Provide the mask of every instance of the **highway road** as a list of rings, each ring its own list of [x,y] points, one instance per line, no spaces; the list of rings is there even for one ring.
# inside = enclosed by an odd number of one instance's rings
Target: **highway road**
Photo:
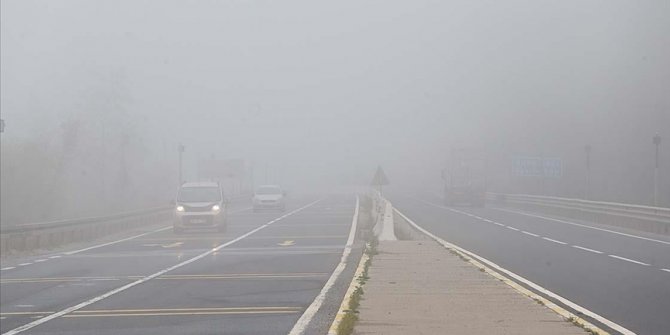
[[[670,334],[670,237],[627,231],[605,226],[588,226],[575,222],[534,215],[513,210],[503,210],[490,205],[485,208],[456,207],[450,208],[442,206],[441,199],[433,195],[423,195],[416,197],[398,195],[390,197],[395,207],[420,226],[441,238],[489,260],[636,333],[653,335]]]
[[[137,232],[118,240],[53,254],[3,261],[1,274],[0,329],[3,334],[260,334],[287,334],[319,294],[340,262],[351,233],[356,201],[354,196],[331,196],[323,198],[307,197],[291,199],[286,213],[272,212],[253,213],[246,203],[231,205],[230,225],[227,233],[199,232],[175,235],[166,223]],[[360,254],[360,243],[354,243],[351,263],[338,279],[307,329],[307,333],[325,333],[353,274],[353,270]]]

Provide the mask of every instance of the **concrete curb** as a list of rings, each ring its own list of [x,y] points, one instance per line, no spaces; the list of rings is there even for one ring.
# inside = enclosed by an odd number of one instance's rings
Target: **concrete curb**
[[[348,308],[351,297],[355,290],[363,285],[358,281],[364,270],[366,262],[368,261],[370,257],[367,253],[364,253],[360,260],[353,277],[351,282],[344,296],[341,304],[333,322],[329,328],[328,335],[337,335],[337,331],[340,323],[343,318],[348,310]]]

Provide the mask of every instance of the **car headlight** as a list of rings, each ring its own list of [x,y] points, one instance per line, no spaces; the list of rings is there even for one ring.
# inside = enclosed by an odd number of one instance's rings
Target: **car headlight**
[[[184,210],[185,210],[183,206],[180,205],[176,207],[176,211],[179,212],[184,212]]]
[[[212,211],[219,211],[221,209],[219,205],[213,205],[212,207]]]

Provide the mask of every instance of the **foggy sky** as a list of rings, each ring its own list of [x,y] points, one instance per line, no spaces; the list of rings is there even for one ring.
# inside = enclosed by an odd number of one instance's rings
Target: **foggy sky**
[[[260,167],[268,164],[285,183],[327,185],[339,182],[367,182],[378,163],[384,166],[395,184],[429,184],[438,177],[451,146],[478,145],[506,157],[516,155],[546,155],[564,158],[568,177],[580,174],[583,145],[592,144],[601,176],[599,188],[613,199],[626,200],[625,191],[609,184],[627,176],[648,188],[650,181],[630,171],[650,170],[652,153],[651,136],[658,131],[664,138],[663,162],[670,162],[670,4],[667,0],[643,1],[330,1],[53,1],[1,0],[1,112],[8,125],[2,141],[21,138],[58,136],[63,120],[82,117],[112,124],[119,114],[134,129],[133,138],[144,145],[146,156],[175,162],[177,142],[186,145],[187,177],[195,175],[195,161],[201,157],[243,158]],[[509,169],[502,160],[492,169]]]

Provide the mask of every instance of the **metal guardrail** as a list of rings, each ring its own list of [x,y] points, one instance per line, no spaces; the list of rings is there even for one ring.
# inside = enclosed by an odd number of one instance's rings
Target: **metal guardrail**
[[[34,223],[29,223],[0,228],[0,234],[21,233],[51,229],[54,229],[81,225],[101,223],[106,222],[141,216],[163,212],[172,209],[172,206],[166,206],[127,212],[106,216],[71,219]]]
[[[611,215],[628,217],[659,222],[670,223],[670,208],[660,207],[655,207],[639,205],[609,202],[603,202],[577,199],[521,194],[488,193],[487,196],[490,200],[512,203],[518,203],[553,207],[572,210]]]
[[[21,233],[50,229],[60,228],[80,225],[93,224],[119,220],[134,217],[138,217],[146,215],[159,213],[173,209],[173,206],[164,206],[126,212],[113,215],[60,220],[45,222],[31,223],[15,225],[7,227],[0,227],[0,234]],[[227,200],[232,201],[238,201],[250,197],[250,195],[244,194],[231,197]]]
[[[0,227],[0,255],[9,254],[16,252],[29,251],[40,249],[48,249],[74,242],[88,241],[135,227],[143,226],[163,222],[169,222],[174,206],[163,206],[127,212],[106,216],[92,217],[24,224],[6,227]],[[248,195],[241,195],[227,199],[231,201],[237,201],[245,199]]]

